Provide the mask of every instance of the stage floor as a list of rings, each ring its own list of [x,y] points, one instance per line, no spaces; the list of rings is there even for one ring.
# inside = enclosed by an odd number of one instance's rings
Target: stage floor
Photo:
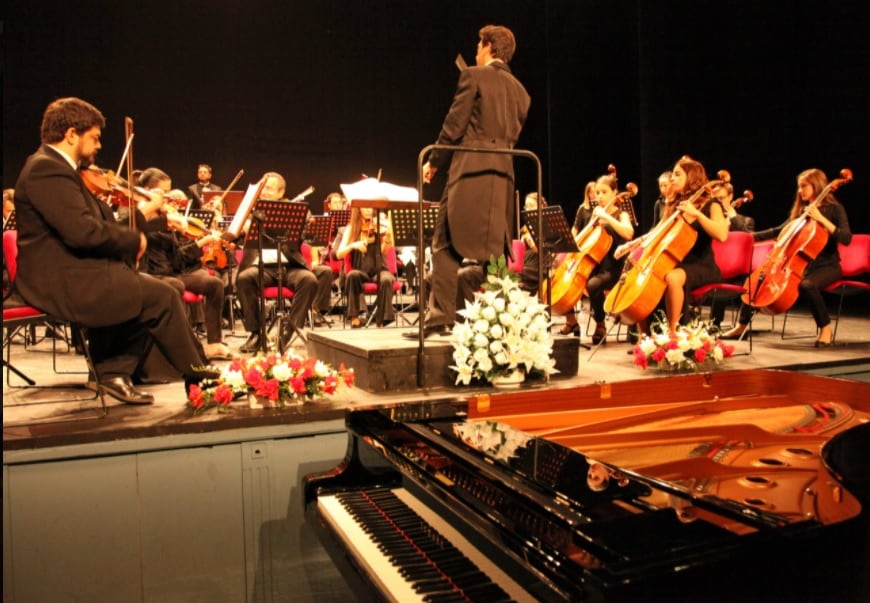
[[[86,383],[85,362],[60,343],[55,365],[58,371],[78,371],[73,373],[56,373],[52,365],[51,340],[44,339],[26,349],[19,337],[12,346],[11,363],[44,387],[19,387],[25,383],[4,368],[3,407],[4,449],[18,449],[117,439],[206,432],[251,427],[340,420],[346,407],[405,401],[461,397],[491,389],[452,385],[449,378],[435,378],[424,371],[425,387],[417,387],[416,363],[418,343],[402,338],[401,332],[413,329],[407,326],[350,330],[341,328],[340,316],[331,328],[321,327],[309,333],[307,345],[297,339],[293,349],[303,355],[329,356],[325,349],[361,349],[359,364],[347,363],[358,372],[360,383],[369,383],[370,357],[377,356],[389,366],[402,386],[375,393],[359,386],[325,400],[278,410],[249,408],[246,401],[234,402],[229,413],[207,412],[196,416],[187,406],[181,382],[143,385],[157,400],[150,406],[125,405],[107,396],[108,415],[101,416],[99,399],[80,387]],[[756,317],[751,355],[748,341],[735,342],[735,354],[717,373],[727,376],[727,370],[763,368],[784,368],[870,381],[870,316],[859,306],[842,318],[836,345],[821,350],[813,347],[815,328],[810,316],[801,310],[793,311],[788,316],[788,335],[805,338],[781,339],[782,318]],[[577,352],[576,375],[561,375],[549,381],[529,380],[523,387],[555,390],[593,383],[665,378],[669,375],[654,368],[645,371],[634,366],[629,343],[618,342],[613,328],[607,344],[591,350],[582,345]],[[427,340],[426,356],[442,356],[446,363],[451,347],[447,338],[436,337]],[[226,343],[236,351],[247,335],[237,330],[234,336],[227,332]],[[589,345],[589,338],[584,335],[579,343]],[[557,316],[554,331],[562,325]],[[586,325],[585,311],[579,324]],[[569,342],[576,347],[576,337]]]

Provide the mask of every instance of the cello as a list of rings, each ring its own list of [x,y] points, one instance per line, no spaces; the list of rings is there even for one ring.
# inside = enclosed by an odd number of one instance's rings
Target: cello
[[[798,217],[787,223],[780,233],[766,260],[754,271],[747,278],[744,284],[746,291],[741,297],[742,302],[766,314],[774,315],[787,311],[795,302],[799,294],[798,288],[806,268],[810,263],[826,245],[829,237],[828,231],[808,215],[809,210],[820,206],[823,200],[841,186],[852,180],[852,171],[844,167],[840,173],[841,177],[831,181],[803,211]]]
[[[632,253],[619,280],[606,297],[604,307],[608,313],[618,315],[624,324],[631,324],[647,319],[661,299],[666,288],[665,277],[689,252],[697,239],[698,234],[680,210],[677,210],[644,235],[617,248],[615,255],[619,258]],[[707,181],[685,201],[700,209],[710,200],[702,198],[710,193],[713,187],[730,181],[730,174],[724,170],[717,172],[718,180]]]
[[[593,216],[574,239],[580,251],[567,254],[564,259],[556,268],[550,281],[551,293],[551,311],[563,315],[572,311],[582,296],[591,273],[601,262],[610,250],[614,239],[597,216]],[[630,215],[634,214],[631,200],[638,192],[637,184],[628,183],[625,191],[616,195],[604,209],[608,211],[617,204],[621,205],[621,210]],[[609,173],[615,173],[615,168],[610,165]]]

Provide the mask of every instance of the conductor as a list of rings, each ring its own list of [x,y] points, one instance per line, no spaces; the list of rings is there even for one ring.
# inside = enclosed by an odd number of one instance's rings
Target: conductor
[[[449,171],[436,222],[432,245],[433,258],[432,285],[423,330],[424,338],[434,334],[449,335],[455,319],[458,271],[464,259],[486,263],[489,257],[509,253],[514,176],[512,155],[506,154],[471,153],[459,151],[453,152],[432,151],[423,169],[423,182],[430,183],[436,172],[449,162]],[[486,24],[479,32],[475,67],[462,69],[451,106],[445,118],[437,140],[438,144],[478,148],[511,149],[515,146],[529,110],[530,96],[508,67],[516,47],[514,35],[507,27]],[[406,338],[417,339],[419,332],[402,333]]]

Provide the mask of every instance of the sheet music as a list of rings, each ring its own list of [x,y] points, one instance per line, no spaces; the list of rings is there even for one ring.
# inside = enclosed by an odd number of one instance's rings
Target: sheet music
[[[417,202],[419,198],[417,189],[413,187],[407,187],[379,181],[375,178],[367,178],[351,184],[341,184],[340,186],[344,195],[352,205],[354,199],[365,200],[385,199],[392,201],[412,201]]]
[[[235,237],[240,236],[244,224],[251,212],[258,198],[263,185],[265,181],[260,181],[249,185],[239,206],[227,231]]]

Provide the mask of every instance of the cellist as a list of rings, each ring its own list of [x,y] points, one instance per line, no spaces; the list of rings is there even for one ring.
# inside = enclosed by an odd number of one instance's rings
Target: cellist
[[[784,223],[771,229],[754,233],[754,239],[761,240],[777,237],[782,229],[806,211],[809,218],[819,223],[829,234],[826,244],[813,261],[808,264],[798,288],[798,297],[807,303],[819,331],[814,347],[825,347],[831,345],[832,333],[830,316],[822,294],[823,289],[841,277],[840,261],[838,244],[848,245],[853,237],[844,206],[830,193],[816,206],[810,205],[829,183],[824,171],[813,167],[800,173],[797,178],[797,190],[789,219]],[[752,307],[744,304],[739,311],[738,325],[722,335],[722,339],[736,339],[743,335],[751,319]]]
[[[689,291],[720,279],[721,273],[714,260],[712,240],[726,241],[729,225],[720,202],[708,193],[702,194],[696,205],[687,200],[709,182],[703,164],[685,155],[675,165],[672,171],[671,181],[676,202],[666,205],[661,220],[665,220],[675,211],[680,211],[699,236],[682,261],[665,275],[666,288],[663,295],[669,331],[673,335],[681,321],[687,322],[689,318],[688,305]],[[640,332],[649,333],[648,326],[643,324]]]
[[[613,239],[611,246],[607,253],[590,274],[585,287],[590,299],[590,310],[596,323],[591,342],[596,345],[606,340],[607,331],[605,321],[606,314],[604,310],[605,291],[611,288],[621,272],[623,260],[617,260],[614,256],[614,252],[620,242],[630,240],[634,234],[634,229],[630,215],[617,204],[611,204],[618,191],[618,180],[615,171],[598,177],[594,184],[594,196],[596,204],[593,209],[587,198],[578,210],[573,228],[579,233],[593,218],[598,217],[600,226],[606,229]],[[566,334],[574,333],[579,336],[579,327],[576,316],[573,312],[566,315],[566,324],[559,333]]]

